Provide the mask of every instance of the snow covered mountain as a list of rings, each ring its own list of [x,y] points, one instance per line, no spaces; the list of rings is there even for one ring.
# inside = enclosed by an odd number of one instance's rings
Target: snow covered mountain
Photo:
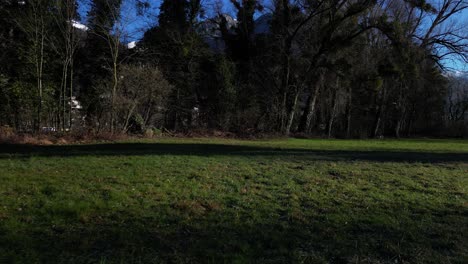
[[[272,16],[272,14],[266,14],[259,17],[259,18],[255,20],[255,25],[254,34],[268,34],[270,31]]]
[[[468,79],[468,72],[466,71],[461,71],[456,70],[452,71],[448,71],[442,75],[449,78],[464,79]]]
[[[464,71],[453,71],[452,73],[454,77],[464,78],[468,78],[468,72]]]
[[[222,15],[215,18],[206,20],[201,23],[198,31],[200,35],[202,35],[206,43],[214,50],[218,52],[222,52],[225,48],[225,44],[223,38],[222,40],[221,25],[225,19],[226,23],[226,28],[232,33],[233,33],[238,24],[238,21],[232,17],[226,14],[222,14]]]

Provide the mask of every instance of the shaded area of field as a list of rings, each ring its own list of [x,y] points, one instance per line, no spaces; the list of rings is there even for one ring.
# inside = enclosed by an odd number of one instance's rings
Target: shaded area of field
[[[72,146],[42,146],[20,145],[2,145],[0,151],[0,158],[40,156],[51,157],[57,156],[62,157],[85,156],[109,156],[172,155],[209,156],[224,155],[247,156],[275,156],[284,157],[303,158],[315,160],[335,160],[339,161],[352,160],[370,161],[391,162],[426,162],[430,163],[437,162],[468,162],[468,152],[464,153],[445,153],[402,151],[396,151],[392,150],[386,151],[378,150],[368,151],[344,150],[340,151],[334,150],[323,150],[270,147],[214,144],[197,144],[191,143],[185,144],[163,143],[121,143],[115,144],[78,145]]]
[[[331,143],[315,147],[312,141],[267,142],[263,145],[247,141],[181,142],[151,142],[63,146],[32,146],[0,145],[0,263],[232,263],[464,263],[468,258],[468,175],[468,152],[451,147],[430,152],[430,147],[400,148],[338,149]]]

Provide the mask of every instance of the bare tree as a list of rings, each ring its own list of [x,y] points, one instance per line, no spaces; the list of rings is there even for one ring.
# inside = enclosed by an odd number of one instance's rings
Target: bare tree
[[[448,91],[447,102],[447,108],[448,120],[451,122],[455,122],[459,121],[466,120],[468,111],[468,79],[460,77],[453,77],[452,75],[449,79]]]
[[[62,64],[62,74],[60,87],[59,110],[59,115],[61,118],[61,129],[66,130],[67,104],[68,103],[68,129],[71,129],[72,125],[73,90],[74,76],[74,59],[76,51],[79,45],[79,37],[76,29],[74,25],[78,16],[77,11],[77,0],[56,0],[55,5],[57,10],[54,15],[55,24],[59,30],[58,39],[55,41],[51,41],[51,44],[54,48],[61,58]],[[68,94],[68,101],[67,99],[67,92]]]
[[[36,0],[32,1],[24,2],[20,11],[22,15],[16,15],[12,16],[14,22],[26,37],[28,46],[24,48],[25,57],[28,62],[29,63],[34,66],[34,73],[36,81],[37,97],[37,107],[35,125],[35,129],[39,131],[42,124],[43,98],[43,82],[44,70],[46,41],[49,31],[48,25],[50,18],[50,0]]]
[[[120,129],[122,133],[127,133],[130,126],[130,120],[139,118],[142,126],[150,126],[155,125],[152,118],[158,113],[162,113],[166,106],[167,99],[173,87],[165,79],[160,71],[156,68],[144,65],[122,65],[120,70],[121,74],[121,78],[118,91],[116,98],[118,105],[116,111],[121,123]]]
[[[119,82],[119,68],[122,63],[130,58],[127,56],[122,56],[123,49],[126,49],[125,45],[130,39],[134,39],[134,35],[139,32],[140,29],[132,25],[137,21],[138,17],[134,16],[132,8],[133,2],[125,2],[122,4],[118,1],[106,0],[102,0],[110,12],[108,15],[113,24],[111,29],[108,24],[96,23],[90,32],[92,34],[103,40],[106,44],[110,60],[107,61],[108,67],[111,69],[112,79],[110,86],[110,129],[111,133],[115,133],[116,113],[116,99]]]
[[[296,90],[293,96],[295,99],[304,87],[309,87],[311,96],[308,102],[305,113],[306,117],[305,131],[311,131],[312,119],[315,113],[315,109],[317,98],[319,92],[322,72],[318,69],[326,68],[329,63],[327,59],[329,55],[333,55],[336,51],[369,29],[373,28],[373,25],[369,24],[363,19],[361,24],[349,27],[351,20],[361,15],[372,6],[374,2],[369,0],[349,1],[351,0],[329,1],[324,0],[316,2],[304,1],[306,5],[300,7],[306,11],[304,18],[294,27],[292,31],[286,30],[288,36],[285,40],[284,48],[283,71],[283,79],[281,87],[287,92],[289,87],[290,73],[289,59],[291,56],[292,43],[298,43],[296,39],[300,32],[307,29],[309,33],[309,37],[299,44],[303,49],[308,48],[304,55],[308,61],[304,67],[305,69],[302,73]],[[283,131],[287,136],[290,132],[297,107],[293,104],[290,111],[289,117]],[[320,30],[314,32],[314,26]],[[316,73],[314,78],[309,77]],[[289,1],[282,1],[286,4]]]
[[[428,15],[429,27],[421,34],[417,34],[417,30],[414,30],[414,34],[417,39],[421,41],[421,47],[432,51],[432,58],[438,63],[443,60],[457,57],[467,63],[468,63],[468,29],[466,25],[466,21],[457,21],[453,18],[468,8],[468,1],[464,0],[444,0],[442,1],[433,1],[434,9],[429,12]],[[417,27],[424,28],[424,24],[420,23]]]

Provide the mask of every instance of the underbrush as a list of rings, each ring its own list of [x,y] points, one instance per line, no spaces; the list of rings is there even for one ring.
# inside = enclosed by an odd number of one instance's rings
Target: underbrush
[[[16,132],[13,128],[6,126],[0,126],[0,144],[15,144],[38,145],[60,145],[105,142],[128,141],[142,139],[169,138],[179,139],[188,138],[206,138],[229,139],[252,140],[267,140],[286,139],[287,137],[280,133],[266,132],[256,131],[250,130],[234,132],[211,129],[189,129],[182,131],[173,131],[166,129],[148,129],[141,133],[112,133],[108,131],[103,131],[97,132],[90,130],[76,130],[68,132],[46,132],[32,133]],[[466,137],[460,131],[460,126],[458,130],[454,129],[452,134],[444,136],[441,134],[434,137],[413,136],[404,139],[428,139],[432,138],[437,139],[458,139]],[[289,138],[304,139],[328,139],[328,137],[317,134],[291,133]],[[386,137],[380,136],[377,140],[390,139],[395,139],[392,137]],[[359,137],[360,140],[365,140],[370,138],[363,137]],[[337,137],[337,139],[345,139],[342,137]]]
[[[11,132],[4,130],[0,130],[0,144],[16,144],[39,145],[62,145],[69,144],[84,143],[106,141],[110,142],[122,140],[127,140],[136,137],[131,135],[117,133],[103,132],[99,133],[83,132],[60,132],[38,133],[33,134],[31,133],[17,133]]]
[[[166,137],[175,138],[204,138],[239,139],[272,139],[285,138],[281,134],[271,133],[255,133],[251,131],[247,131],[243,133],[236,133],[210,129],[196,129],[176,132],[165,129],[155,131],[151,130],[141,134],[101,132],[83,131],[61,132],[27,133],[18,133],[9,127],[5,126],[0,128],[0,144],[16,144],[39,145],[57,145],[76,144],[98,142],[107,142],[124,141],[136,139],[150,139]]]

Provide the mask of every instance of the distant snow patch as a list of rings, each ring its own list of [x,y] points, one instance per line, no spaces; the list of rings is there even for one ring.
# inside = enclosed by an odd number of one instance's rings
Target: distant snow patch
[[[127,44],[128,49],[132,49],[136,47],[137,42],[135,41],[133,41]]]
[[[453,71],[454,76],[459,77],[464,77],[468,76],[468,72],[461,71],[455,70],[457,71]]]
[[[88,30],[88,27],[86,25],[82,24],[81,23],[74,20],[72,20],[72,23],[73,27],[86,31]]]
[[[449,71],[444,73],[443,76],[447,77],[458,78],[468,78],[468,72],[464,71],[452,70],[454,71]]]

